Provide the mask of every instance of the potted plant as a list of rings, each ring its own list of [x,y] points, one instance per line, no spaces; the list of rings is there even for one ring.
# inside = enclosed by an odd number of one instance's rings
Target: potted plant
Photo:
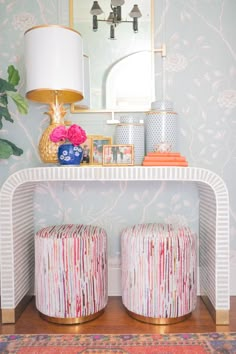
[[[9,111],[8,106],[8,98],[10,97],[13,102],[15,103],[19,113],[23,114],[27,114],[28,110],[28,104],[25,98],[18,93],[16,87],[19,83],[20,77],[18,72],[12,64],[8,68],[8,80],[3,80],[5,79],[0,78],[0,130],[3,126],[3,118],[8,121],[12,123],[14,122]],[[0,159],[6,159],[13,155],[20,156],[23,152],[23,150],[15,145],[15,144],[5,139],[0,138]]]
[[[62,142],[64,143],[58,147],[58,159],[59,163],[63,165],[67,165],[74,164],[79,165],[83,157],[83,149],[79,146],[86,141],[87,137],[86,133],[79,125],[73,124],[67,129],[64,125],[56,127],[50,134],[50,140],[55,143]]]

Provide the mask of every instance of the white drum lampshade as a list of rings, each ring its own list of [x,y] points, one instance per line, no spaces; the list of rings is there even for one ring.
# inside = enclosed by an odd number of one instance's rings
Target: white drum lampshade
[[[26,81],[26,97],[33,101],[50,104],[50,109],[48,113],[52,119],[50,125],[44,132],[39,143],[39,151],[42,162],[57,163],[57,150],[60,143],[54,143],[50,141],[49,136],[52,131],[56,126],[64,124],[64,116],[66,112],[63,107],[63,103],[72,103],[84,99],[83,51],[83,43],[81,35],[76,31],[70,28],[56,25],[44,25],[31,28],[25,32],[25,59]]]
[[[25,32],[25,56],[26,78],[26,97],[34,101],[48,103],[53,103],[56,90],[58,93],[58,101],[62,103],[71,103],[83,99],[83,44],[81,36],[78,32],[72,29],[55,25],[46,25],[32,28]]]

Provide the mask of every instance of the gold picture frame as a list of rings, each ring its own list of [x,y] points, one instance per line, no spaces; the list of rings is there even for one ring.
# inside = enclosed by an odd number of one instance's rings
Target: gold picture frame
[[[80,164],[83,165],[87,165],[91,164],[92,158],[92,136],[88,135],[86,141],[79,145],[82,147],[83,151],[83,158]]]
[[[92,136],[92,152],[91,163],[94,165],[103,165],[103,146],[106,145],[111,145],[112,143],[112,139],[111,137],[103,136]]]
[[[125,144],[117,145],[119,144],[115,145],[104,145],[103,148],[103,165],[106,166],[130,166],[134,165],[134,146],[131,144]]]

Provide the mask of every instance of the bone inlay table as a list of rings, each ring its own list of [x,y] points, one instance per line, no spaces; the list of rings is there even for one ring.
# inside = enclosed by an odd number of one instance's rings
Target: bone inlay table
[[[11,175],[2,186],[0,193],[0,230],[1,252],[1,299],[2,323],[14,323],[24,307],[33,284],[34,272],[34,191],[37,183],[63,181],[156,181],[195,182],[199,191],[199,247],[200,293],[214,319],[217,324],[229,324],[229,318],[230,297],[229,290],[229,207],[228,192],[224,182],[219,176],[208,170],[190,167],[144,167],[140,166],[118,167],[111,167],[91,166],[85,167],[52,166],[48,167],[29,168],[19,171]]]

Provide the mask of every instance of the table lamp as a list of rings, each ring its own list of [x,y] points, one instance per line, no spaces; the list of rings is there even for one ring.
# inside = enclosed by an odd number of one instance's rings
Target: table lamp
[[[39,153],[42,161],[48,163],[57,163],[57,154],[58,146],[62,143],[55,143],[49,140],[49,135],[56,126],[65,125],[64,120],[65,111],[63,104],[68,103],[68,104],[79,101],[83,99],[83,42],[80,34],[76,31],[70,28],[56,25],[43,25],[31,28],[25,32],[25,59],[26,81],[26,97],[33,101],[50,104],[50,108],[47,113],[50,117],[50,124],[42,134],[39,144]]]

